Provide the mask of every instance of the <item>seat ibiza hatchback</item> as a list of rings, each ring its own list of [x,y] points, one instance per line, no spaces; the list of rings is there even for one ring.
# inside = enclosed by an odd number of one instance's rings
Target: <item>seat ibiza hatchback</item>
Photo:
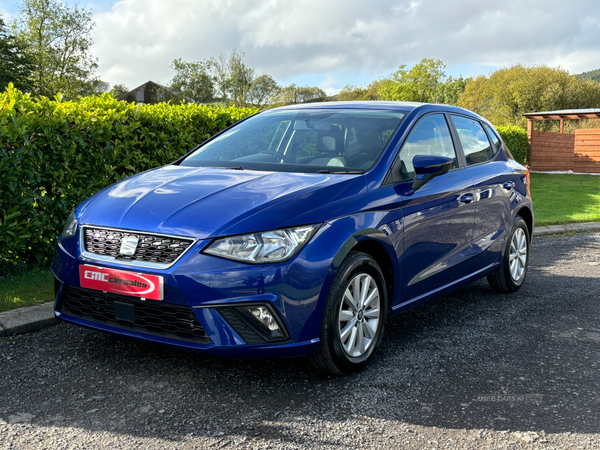
[[[332,373],[347,374],[367,366],[381,340],[386,319],[486,276],[493,288],[505,292],[517,291],[525,280],[534,219],[526,169],[515,161],[490,122],[472,112],[452,106],[393,102],[342,102],[298,105],[269,110],[246,119],[221,132],[174,163],[127,178],[95,194],[76,208],[59,237],[52,269],[56,280],[56,318],[73,324],[181,348],[236,358],[259,358],[308,355],[316,366]]]

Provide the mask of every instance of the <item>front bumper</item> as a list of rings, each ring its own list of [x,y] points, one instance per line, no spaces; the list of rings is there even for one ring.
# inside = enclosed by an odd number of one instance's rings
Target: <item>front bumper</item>
[[[327,233],[328,227],[324,226],[293,260],[278,264],[253,266],[200,253],[208,241],[199,241],[172,267],[167,270],[145,269],[92,260],[82,256],[76,238],[58,242],[52,267],[56,282],[55,314],[58,320],[88,328],[171,346],[234,358],[253,358],[298,356],[315,352],[319,344],[319,335],[324,299],[333,275],[332,263],[334,256],[347,238],[336,232],[334,238]],[[80,288],[79,266],[83,264],[92,264],[97,266],[164,277],[165,298],[161,301],[148,300]],[[264,339],[242,320],[236,320],[235,307],[243,304],[265,304],[272,310],[285,331],[285,338],[273,343]],[[135,305],[135,322],[115,319],[115,304]]]

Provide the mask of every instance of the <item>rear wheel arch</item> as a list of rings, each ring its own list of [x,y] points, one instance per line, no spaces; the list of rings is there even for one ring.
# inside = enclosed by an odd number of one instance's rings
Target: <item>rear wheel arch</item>
[[[525,222],[527,226],[529,234],[530,240],[533,236],[533,227],[534,225],[533,214],[531,210],[528,206],[523,206],[517,211],[516,215],[522,217]]]
[[[514,218],[512,223],[508,229],[507,238],[501,262],[497,270],[487,276],[488,281],[491,287],[498,292],[509,293],[514,292],[520,289],[524,282],[527,274],[529,262],[529,252],[531,240],[526,222],[522,216],[517,214]]]

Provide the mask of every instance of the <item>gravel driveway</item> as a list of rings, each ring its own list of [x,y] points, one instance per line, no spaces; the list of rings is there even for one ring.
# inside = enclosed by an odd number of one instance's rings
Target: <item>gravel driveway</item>
[[[232,361],[140,343],[62,324],[34,334],[0,339],[0,449],[123,448],[312,448],[488,448],[600,448],[599,359],[600,338],[600,234],[535,238],[529,277],[524,287],[515,295],[494,294],[483,280],[388,322],[384,341],[374,362],[363,372],[342,379],[317,373],[304,358],[258,361]]]

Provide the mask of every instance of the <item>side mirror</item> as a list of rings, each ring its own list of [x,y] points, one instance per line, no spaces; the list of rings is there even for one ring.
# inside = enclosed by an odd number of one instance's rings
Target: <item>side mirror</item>
[[[448,157],[433,155],[418,155],[413,158],[413,164],[416,175],[411,187],[415,191],[424,185],[433,178],[444,174],[448,172],[452,166],[454,160]]]

